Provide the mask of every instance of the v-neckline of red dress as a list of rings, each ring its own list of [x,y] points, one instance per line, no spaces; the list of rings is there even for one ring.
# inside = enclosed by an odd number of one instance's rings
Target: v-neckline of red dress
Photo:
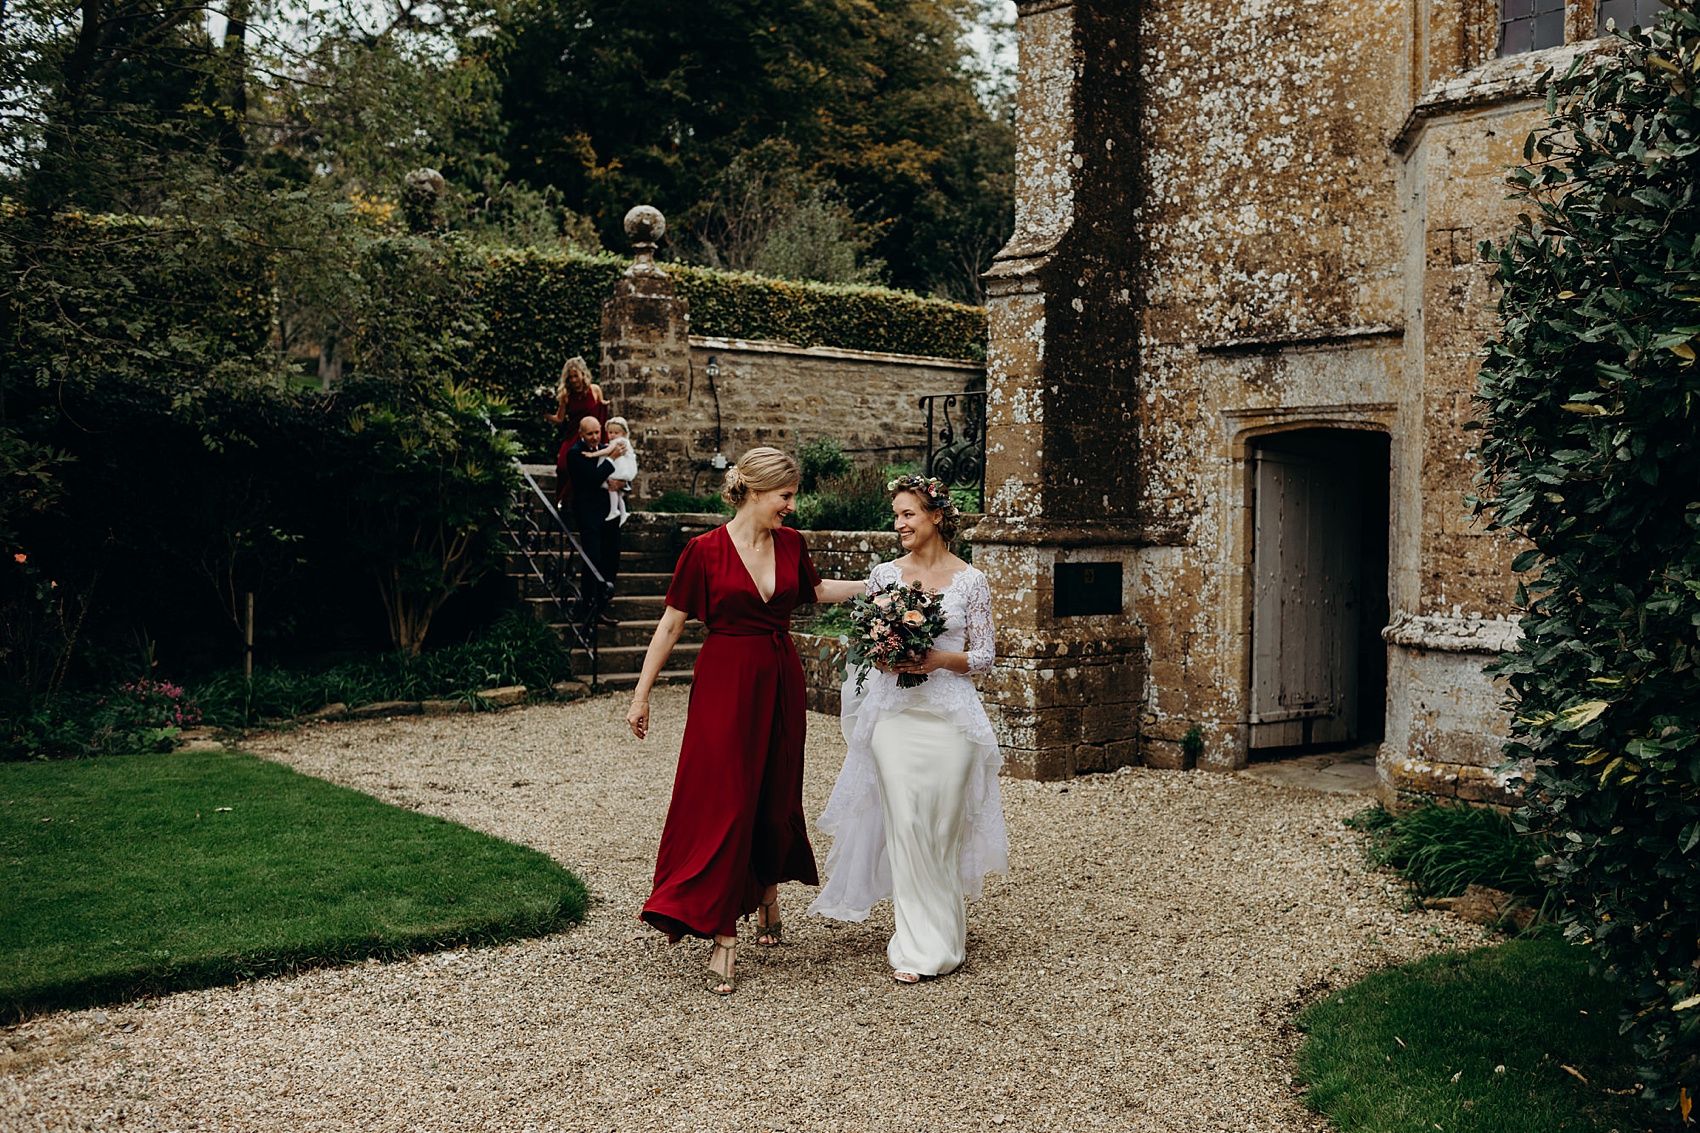
[[[780,572],[778,560],[779,540],[773,535],[775,563],[774,591],[772,597],[762,598],[759,583],[743,559],[734,539],[724,523],[719,529],[724,533],[744,576],[760,601],[765,606],[770,606],[778,596],[780,587]]]

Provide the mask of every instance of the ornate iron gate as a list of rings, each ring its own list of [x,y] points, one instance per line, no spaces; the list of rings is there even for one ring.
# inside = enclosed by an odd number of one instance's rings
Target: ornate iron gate
[[[925,414],[927,438],[926,474],[940,479],[950,486],[972,488],[981,493],[983,500],[986,457],[986,391],[970,389],[958,393],[925,395],[918,401]]]

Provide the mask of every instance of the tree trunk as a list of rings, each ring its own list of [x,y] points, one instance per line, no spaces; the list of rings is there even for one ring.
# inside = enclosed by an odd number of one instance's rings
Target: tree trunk
[[[252,9],[252,0],[232,0],[227,16],[227,28],[222,49],[225,91],[228,114],[221,133],[220,145],[227,168],[234,169],[243,164],[246,156],[246,32]]]

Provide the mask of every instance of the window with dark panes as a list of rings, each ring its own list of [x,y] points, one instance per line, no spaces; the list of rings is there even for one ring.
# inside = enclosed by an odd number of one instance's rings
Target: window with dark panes
[[[1632,27],[1648,28],[1652,26],[1660,13],[1669,6],[1661,0],[1600,0],[1598,7],[1598,23],[1601,34],[1606,33],[1608,20],[1612,21],[1618,31],[1627,31]]]
[[[1504,56],[1563,45],[1564,40],[1565,0],[1501,0],[1500,15],[1501,30],[1500,41],[1500,54]]]

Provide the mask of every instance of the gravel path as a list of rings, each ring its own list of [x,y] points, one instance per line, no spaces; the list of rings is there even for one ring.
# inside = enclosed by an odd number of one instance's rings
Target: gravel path
[[[1387,879],[1366,870],[1357,840],[1339,821],[1366,801],[1212,774],[1137,770],[1052,784],[1005,781],[1014,870],[970,909],[969,964],[953,977],[904,988],[886,978],[889,906],[860,926],[802,916],[812,890],[784,886],[787,940],[779,950],[742,949],[740,992],[723,1002],[700,988],[704,944],[670,946],[632,918],[646,895],[685,710],[685,689],[660,689],[648,742],[624,735],[624,699],[610,697],[503,713],[320,726],[255,741],[258,753],[393,802],[535,846],[581,873],[598,899],[582,928],[539,941],[324,971],[113,1008],[48,1016],[0,1033],[0,1129],[317,1130],[1129,1130],[1270,1133],[1327,1128],[1303,1108],[1290,1082],[1291,1014],[1301,1000],[1381,966],[1481,939],[1481,931],[1441,913],[1404,913]],[[819,812],[843,755],[836,719],[811,714],[807,808]]]

